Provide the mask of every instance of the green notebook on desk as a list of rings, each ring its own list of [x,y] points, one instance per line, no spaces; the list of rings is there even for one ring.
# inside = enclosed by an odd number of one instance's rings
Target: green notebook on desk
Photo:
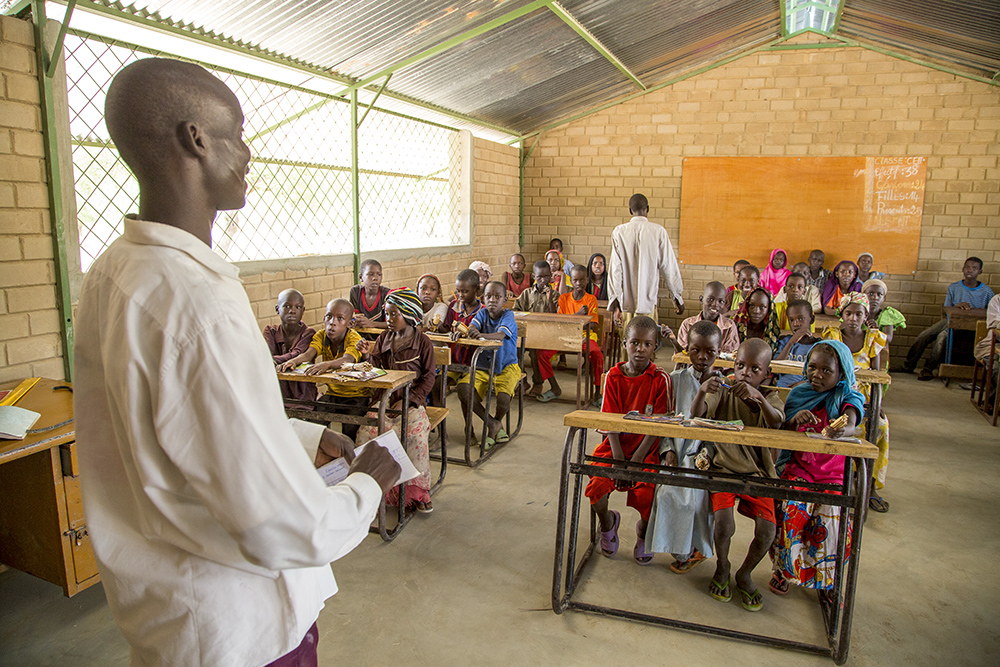
[[[28,430],[37,422],[41,415],[36,412],[15,406],[8,405],[4,406],[0,406],[0,438],[22,440],[26,437]]]

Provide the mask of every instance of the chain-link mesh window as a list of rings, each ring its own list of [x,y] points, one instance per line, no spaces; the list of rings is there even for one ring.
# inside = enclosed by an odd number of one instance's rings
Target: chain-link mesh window
[[[237,96],[245,113],[244,138],[252,152],[246,205],[242,210],[220,212],[213,229],[213,247],[229,261],[258,260],[314,254],[339,254],[353,251],[353,218],[351,200],[350,104],[346,101],[250,75],[209,67]],[[471,150],[458,131],[374,107],[358,131],[361,249],[409,248],[461,244],[469,242],[467,174],[463,152]],[[65,53],[81,267],[85,272],[100,253],[122,232],[122,216],[138,209],[138,187],[110,140],[103,120],[104,94],[114,75],[129,62],[157,53],[131,45],[73,31],[65,39]]]

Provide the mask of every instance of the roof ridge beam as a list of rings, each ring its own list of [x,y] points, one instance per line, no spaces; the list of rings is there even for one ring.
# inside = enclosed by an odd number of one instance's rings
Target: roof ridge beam
[[[565,9],[559,2],[555,1],[550,4],[548,8],[554,13],[604,57],[642,90],[647,90],[646,86],[618,57],[599,41],[596,36]]]

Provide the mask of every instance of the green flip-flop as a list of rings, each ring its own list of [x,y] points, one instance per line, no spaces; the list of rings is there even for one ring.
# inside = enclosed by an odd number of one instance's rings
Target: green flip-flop
[[[495,439],[491,437],[487,436],[485,443],[485,451],[490,451],[494,447],[495,447],[497,443]]]
[[[737,586],[737,589],[740,595],[741,601],[741,605],[746,611],[755,612],[762,610],[762,597],[758,588],[751,592],[749,592]]]
[[[502,427],[497,433],[494,439],[496,443],[500,444],[508,442],[510,439],[510,437]]]
[[[725,584],[721,584],[713,579],[710,583],[708,591],[709,595],[720,602],[728,602],[732,599],[731,580],[727,580]]]

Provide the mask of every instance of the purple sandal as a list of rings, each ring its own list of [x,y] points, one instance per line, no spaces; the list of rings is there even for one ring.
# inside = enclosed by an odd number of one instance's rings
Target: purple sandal
[[[620,513],[616,511],[612,511],[613,519],[613,525],[611,529],[607,531],[601,531],[601,536],[600,543],[602,554],[607,557],[611,557],[616,554],[619,546],[618,529],[620,525]]]
[[[639,522],[636,525],[636,536],[637,538],[633,553],[635,561],[640,565],[647,565],[651,563],[654,554],[646,551],[645,548],[644,538],[639,531]]]

